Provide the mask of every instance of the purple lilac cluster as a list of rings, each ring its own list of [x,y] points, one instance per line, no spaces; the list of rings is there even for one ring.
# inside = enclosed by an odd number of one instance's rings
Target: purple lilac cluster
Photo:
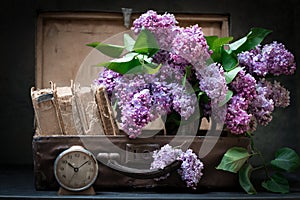
[[[248,104],[246,103],[245,98],[242,97],[238,95],[234,95],[230,100],[227,109],[226,117],[225,121],[227,129],[230,130],[231,133],[236,134],[242,134],[246,132],[250,129],[249,125],[251,120],[252,115],[247,113]]]
[[[174,32],[177,32],[173,41],[172,47],[172,51],[176,54],[179,55],[183,58],[191,63],[196,69],[200,69],[205,66],[206,66],[206,62],[210,57],[210,51],[203,33],[201,27],[198,27],[198,25],[194,25],[194,26],[183,28],[176,28],[178,29]]]
[[[151,119],[151,115],[152,99],[149,89],[142,89],[134,94],[131,100],[128,104],[125,104],[125,108],[123,110],[122,108],[123,114],[126,109],[127,114],[122,116],[128,118],[124,121],[128,122],[126,124],[132,120],[133,121],[129,124],[134,124],[136,127],[141,128],[145,126]],[[133,130],[129,131],[132,132]],[[126,127],[128,126],[127,124]]]
[[[188,65],[189,67],[192,63],[194,69],[197,71],[201,70],[206,65],[206,61],[210,58],[211,51],[210,51],[203,33],[202,28],[195,25],[190,27],[182,28],[176,25],[177,22],[174,16],[166,13],[162,15],[158,15],[155,11],[150,10],[144,14],[134,21],[132,30],[133,29],[135,33],[139,33],[142,28],[143,27],[151,31],[155,36],[160,46],[160,50],[154,57],[154,62],[159,63],[166,65],[174,70],[175,80],[181,80],[186,72],[185,69]],[[165,67],[161,71],[164,69],[166,73],[161,73],[167,77],[168,71]]]
[[[272,113],[274,109],[274,102],[271,98],[267,98],[270,96],[270,89],[266,86],[265,86],[263,82],[258,82],[256,90],[257,92],[257,94],[253,101],[251,103],[249,107],[250,112],[252,113],[256,120],[258,124],[266,126],[272,119]]]
[[[272,100],[274,101],[274,105],[277,107],[281,107],[283,108],[287,107],[290,103],[290,93],[287,89],[280,85],[280,83],[276,81],[274,81],[274,82],[271,89],[272,91]]]
[[[289,91],[287,89],[280,85],[280,83],[276,81],[274,81],[273,85],[272,83],[264,79],[260,79],[257,85],[256,92],[257,90],[257,95],[250,105],[250,111],[255,117],[255,118],[260,125],[262,125],[266,126],[272,119],[272,113],[274,109],[274,107],[286,107],[289,105],[290,101]]]
[[[173,109],[177,112],[186,120],[193,114],[195,110],[195,106],[197,102],[197,99],[195,94],[190,94],[186,91],[182,85],[174,83],[172,83],[171,86],[171,92],[173,99]]]
[[[174,33],[173,28],[176,26],[177,22],[174,16],[174,15],[166,13],[162,15],[158,15],[157,12],[153,11],[154,10],[149,10],[133,22],[133,25],[132,30],[137,34],[143,29],[141,28],[145,28],[152,32],[157,39],[158,44],[160,45],[160,49],[168,50],[170,49],[170,45],[172,42],[172,36]]]
[[[239,63],[243,66],[245,66],[248,71],[259,76],[266,76],[267,74],[271,74],[277,76],[282,74],[286,75],[290,75],[295,72],[296,66],[293,54],[287,50],[283,44],[274,41],[273,43],[264,45],[263,47],[259,46],[252,50],[240,53],[238,56]]]
[[[256,96],[256,81],[254,77],[248,73],[243,70],[241,70],[230,84],[230,89],[234,92],[234,96],[229,100],[228,105],[227,112],[225,120],[226,126],[229,131],[234,134],[242,134],[248,131],[254,131],[251,125],[252,119],[253,119],[252,114],[248,112],[249,105],[253,100]]]
[[[230,83],[230,87],[235,93],[244,98],[245,98],[246,103],[248,104],[252,101],[256,94],[256,80],[251,74],[247,73],[243,70],[241,70],[237,75],[234,80]]]
[[[197,156],[191,149],[188,149],[188,150],[180,155],[178,159],[182,161],[181,167],[178,171],[178,172],[181,176],[182,180],[186,181],[187,187],[191,187],[192,189],[196,189],[197,185],[201,178],[203,174],[202,171],[204,169],[204,165],[203,164]]]
[[[158,81],[151,84],[151,90],[153,101],[153,105],[155,105],[155,113],[152,114],[158,113],[162,115],[169,113],[171,111],[171,107],[173,103],[173,99],[171,93],[170,85],[165,82],[161,82]],[[156,117],[158,117],[157,115]]]
[[[111,97],[115,87],[117,83],[118,77],[119,79],[122,75],[117,72],[115,72],[109,69],[105,68],[104,71],[100,72],[98,77],[94,82],[94,84],[105,87],[109,97]]]
[[[218,63],[214,63],[210,65],[201,69],[202,70],[195,71],[197,76],[200,81],[200,89],[206,93],[211,100],[213,104],[218,104],[223,101],[225,100],[226,94],[228,89],[224,75],[224,71],[220,64],[216,64]]]
[[[180,149],[174,148],[168,144],[164,146],[159,150],[155,150],[153,153],[153,159],[154,159],[152,163],[150,169],[163,169],[168,165],[170,164],[176,160],[178,160],[182,161],[181,167],[178,171],[183,181],[185,181],[187,185],[187,187],[191,187],[192,189],[196,189],[197,185],[201,178],[203,174],[202,171],[204,168],[204,166],[200,159],[197,156],[191,149],[189,149],[185,152],[184,152]],[[165,178],[167,177],[163,177],[161,179]]]
[[[153,161],[151,164],[150,169],[164,169],[165,167],[173,162],[178,159],[179,155],[183,153],[181,149],[174,148],[168,144],[166,144],[158,150],[156,150],[154,151],[152,156],[154,160]]]
[[[175,82],[174,81],[170,83],[160,79],[162,77],[158,74],[152,75],[149,74],[139,75],[129,74],[131,75],[123,75],[122,77],[118,78],[114,87],[115,101],[117,101],[121,112],[121,128],[128,134],[130,138],[134,138],[141,134],[142,128],[159,117],[159,115],[164,115],[170,113],[172,109],[178,112],[184,119],[188,119],[194,112],[197,101],[196,95],[188,93],[183,85]]]
[[[230,89],[234,91],[235,96],[229,101],[228,110],[226,117],[226,127],[233,133],[240,134],[244,132],[255,130],[256,124],[267,126],[272,119],[272,112],[274,111],[274,107],[285,107],[289,105],[289,91],[280,85],[280,83],[275,81],[273,84],[261,78],[256,84],[254,77],[254,75],[263,77],[269,74],[277,76],[282,74],[285,75],[290,75],[295,72],[296,66],[293,55],[287,50],[283,44],[275,42],[262,46],[258,45],[255,49],[249,51],[243,52],[238,55],[238,59],[241,66],[245,67],[246,71],[241,71],[230,85]],[[246,104],[244,109],[239,106],[235,105],[240,97],[244,98]],[[237,121],[244,122],[244,124],[237,125]]]
[[[115,87],[115,94],[119,107],[121,111],[121,126],[125,132],[129,135],[130,138],[134,138],[138,136],[141,132],[143,127],[147,125],[150,122],[154,120],[161,114],[165,114],[169,111],[172,104],[172,100],[169,92],[170,90],[168,84],[164,82],[159,82],[155,76],[149,74],[141,75],[135,75],[131,74],[122,76],[122,78],[118,79],[117,83]]]
[[[275,80],[273,84],[265,79],[261,79],[257,82],[251,75],[247,74],[242,71],[240,71],[238,75],[235,79],[230,85],[232,90],[236,93],[231,99],[228,104],[228,106],[225,123],[230,132],[236,134],[242,134],[246,132],[252,132],[256,129],[257,123],[264,126],[268,125],[272,118],[272,113],[275,107],[288,107],[290,99],[288,90],[282,86]]]

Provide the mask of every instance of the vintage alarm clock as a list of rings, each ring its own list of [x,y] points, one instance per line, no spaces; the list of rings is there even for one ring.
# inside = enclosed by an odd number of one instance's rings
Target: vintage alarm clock
[[[98,163],[94,155],[83,147],[75,145],[77,146],[73,146],[59,154],[55,161],[54,166],[54,174],[56,179],[60,186],[58,193],[59,195],[70,194],[88,194],[92,195],[96,193],[93,188],[93,184],[96,180],[98,175]]]

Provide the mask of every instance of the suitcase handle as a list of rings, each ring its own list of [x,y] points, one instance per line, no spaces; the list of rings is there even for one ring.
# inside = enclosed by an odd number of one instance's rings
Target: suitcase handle
[[[164,168],[162,169],[148,169],[150,170],[144,169],[138,169],[129,167],[122,165],[115,160],[109,160],[107,164],[108,167],[117,171],[122,174],[135,178],[140,179],[149,179],[158,178],[164,176],[169,173],[179,168],[180,168],[182,162],[177,160],[173,162]]]
[[[100,153],[97,155],[97,159],[105,162],[106,166],[118,172],[127,176],[139,179],[149,179],[158,178],[163,176],[171,172],[180,168],[182,162],[177,160],[173,162],[167,166],[163,169],[141,169],[133,168],[122,165],[117,161],[120,160],[120,155],[117,153]]]

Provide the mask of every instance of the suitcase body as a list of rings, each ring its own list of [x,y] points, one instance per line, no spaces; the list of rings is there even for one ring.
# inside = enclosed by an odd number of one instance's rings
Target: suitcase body
[[[189,141],[188,148],[192,148],[195,153],[199,155],[199,151],[204,142],[213,144],[213,148],[209,153],[200,159],[204,164],[203,176],[197,186],[197,190],[222,190],[226,189],[235,190],[239,189],[239,184],[237,174],[215,169],[220,162],[224,153],[230,148],[234,146],[249,148],[250,142],[249,138],[241,137],[221,137],[217,138],[213,137],[197,136],[169,136],[157,135],[145,138],[129,139],[126,135],[112,136],[105,135],[89,136],[71,136],[55,135],[53,136],[34,136],[32,143],[34,162],[35,188],[38,190],[57,190],[59,187],[54,175],[54,163],[56,158],[60,153],[74,145],[80,145],[94,154],[97,158],[104,153],[113,153],[119,155],[116,167],[108,165],[100,159],[98,159],[99,168],[97,179],[93,185],[96,191],[107,190],[118,190],[144,188],[157,188],[186,190],[186,186],[177,172],[175,168],[168,171],[169,175],[166,179],[158,180],[152,176],[142,176],[138,174],[131,173],[131,171],[149,168],[152,160],[151,153],[166,144],[170,144],[173,146],[181,146]],[[123,169],[132,169],[129,171],[123,171]],[[162,173],[158,173],[160,177]]]

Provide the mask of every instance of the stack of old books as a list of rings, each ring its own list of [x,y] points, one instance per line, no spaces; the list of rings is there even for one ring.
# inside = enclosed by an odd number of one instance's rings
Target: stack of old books
[[[107,134],[108,135],[118,135],[120,131],[114,117],[114,113],[107,95],[105,88],[101,87],[96,88],[94,87],[81,87],[75,84],[71,80],[71,85],[66,87],[57,87],[55,83],[50,82],[50,88],[39,89],[31,88],[31,96],[36,118],[36,135],[99,135]]]

